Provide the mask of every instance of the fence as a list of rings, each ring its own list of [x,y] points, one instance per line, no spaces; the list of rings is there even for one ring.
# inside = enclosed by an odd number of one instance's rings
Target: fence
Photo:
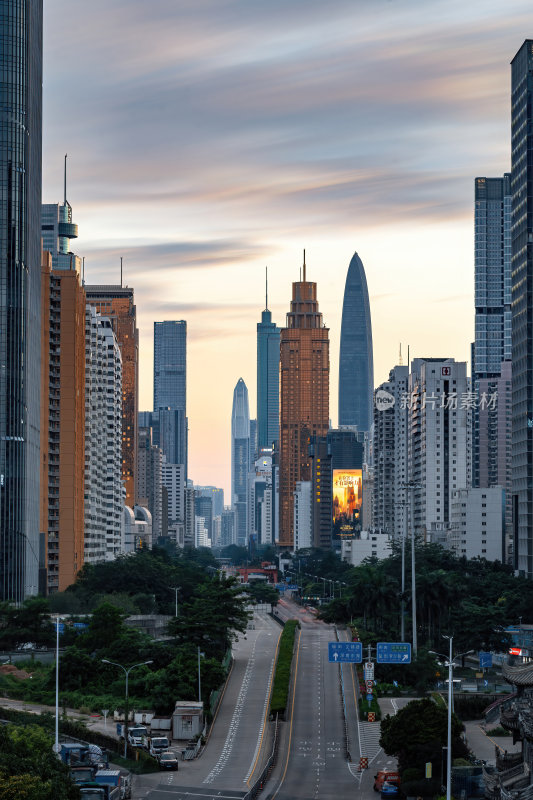
[[[271,753],[259,777],[250,789],[245,795],[243,800],[252,800],[257,797],[264,787],[269,778],[271,773],[277,762],[278,747],[279,741],[279,727],[278,716],[277,714],[274,724],[274,732],[273,743]]]
[[[338,663],[339,684],[343,714],[344,745],[345,757],[348,762],[351,762],[351,757],[349,743],[349,738],[347,718],[345,692],[344,686],[343,665]],[[335,636],[337,641],[339,641],[338,629],[335,625]]]

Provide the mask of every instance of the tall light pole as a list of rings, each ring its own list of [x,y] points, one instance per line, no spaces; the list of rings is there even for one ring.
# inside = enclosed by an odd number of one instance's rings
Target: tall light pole
[[[416,581],[415,558],[415,531],[413,501],[413,490],[424,488],[413,481],[408,481],[402,485],[406,492],[405,509],[407,518],[407,491],[411,492],[410,508],[411,526],[411,567],[412,611],[412,648],[415,659],[417,655],[417,620],[416,597]],[[405,571],[404,566],[404,549],[405,543],[402,538],[402,579]],[[402,586],[404,586],[404,580],[402,580]]]
[[[197,649],[198,651],[198,691],[199,703],[203,702],[202,701],[201,694],[201,657],[205,657],[205,653],[200,651],[200,647],[199,645]]]
[[[179,616],[178,615],[178,591],[182,588],[180,587],[168,587],[172,590],[175,591],[175,617]]]
[[[120,664],[106,659],[101,659],[102,663],[113,665],[118,667],[124,671],[126,677],[125,688],[125,717],[124,740],[124,758],[127,758],[127,746],[128,724],[128,718],[129,714],[128,701],[129,697],[128,692],[128,684],[129,674],[134,668],[152,663],[154,661],[150,660],[133,665],[131,667],[127,668]]]
[[[58,615],[56,618],[56,664],[55,687],[55,735],[54,752],[58,755],[60,751],[59,738],[59,628],[60,618]]]

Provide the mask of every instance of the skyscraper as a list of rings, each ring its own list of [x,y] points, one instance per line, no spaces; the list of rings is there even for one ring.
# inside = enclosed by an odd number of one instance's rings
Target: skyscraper
[[[184,464],[187,478],[187,429],[186,406],[186,348],[187,330],[186,321],[154,321],[154,412],[152,416],[153,441],[161,448],[169,463]]]
[[[364,267],[356,252],[350,262],[346,280],[343,305],[339,365],[339,398],[338,421],[339,426],[357,426],[358,431],[369,431],[372,423],[373,373],[373,354],[371,320],[368,291]]]
[[[268,307],[268,294],[266,291],[265,309],[262,313],[261,323],[257,323],[257,437],[258,453],[265,448],[271,448],[279,435],[279,370],[280,348],[280,329],[272,321],[272,315]]]
[[[511,177],[507,172],[502,178],[475,178],[475,341],[473,349],[473,384],[476,400],[473,417],[472,483],[474,487],[486,488],[500,486],[505,490],[506,514],[505,532],[507,536],[506,560],[512,555],[512,476],[511,471],[512,449],[512,412],[511,408],[512,378],[511,352],[512,348],[511,316]]]
[[[533,247],[533,193],[529,155],[533,150],[533,40],[526,40],[512,60],[511,143],[512,164],[511,173],[512,212],[511,219],[512,257],[511,265],[512,289],[512,469],[515,566],[523,576],[533,578],[533,486],[531,473],[533,462]]]
[[[250,419],[249,412],[248,391],[244,381],[241,377],[234,388],[231,427],[231,441],[232,447],[231,456],[232,478],[231,476],[232,506],[235,511],[236,527],[235,543],[242,546],[247,544],[247,513],[248,505],[247,488],[248,474],[250,467]]]
[[[297,481],[311,481],[311,470],[309,444],[311,436],[325,436],[329,427],[329,330],[323,324],[323,319],[318,307],[316,283],[306,281],[306,267],[304,254],[303,281],[292,283],[292,299],[285,327],[281,330],[280,349],[281,386],[279,470],[280,521],[279,546],[290,548],[294,547],[294,494]]]
[[[87,303],[95,307],[97,312],[111,320],[112,327],[120,348],[122,360],[122,475],[126,490],[126,504],[132,508],[136,505],[136,463],[138,443],[138,332],[136,324],[136,308],[134,302],[134,289],[120,285],[96,285],[85,286]]]
[[[27,594],[36,594],[38,590],[39,552],[40,400],[40,333],[41,257],[40,234],[42,126],[42,0],[3,0],[0,30],[0,51],[2,55],[2,123],[0,127],[0,177],[2,200],[0,224],[0,362],[2,366],[0,373],[0,599],[21,602]]]
[[[72,220],[72,208],[67,198],[66,163],[67,156],[65,156],[64,195],[64,200],[62,204],[43,204],[41,211],[41,232],[43,243],[43,250],[50,252],[52,257],[52,269],[57,270],[73,270],[80,271],[81,259],[70,251],[70,240],[78,237],[78,227]]]

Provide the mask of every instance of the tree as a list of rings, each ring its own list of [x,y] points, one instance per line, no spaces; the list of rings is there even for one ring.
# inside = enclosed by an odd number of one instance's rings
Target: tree
[[[0,727],[0,800],[75,800],[80,797],[79,791],[70,778],[68,768],[57,758],[52,749],[53,742],[51,736],[38,726],[32,725],[22,727],[11,725]]]
[[[249,595],[252,602],[269,604],[273,605],[277,605],[279,598],[279,591],[272,585],[263,581],[254,580],[244,587],[244,591]]]
[[[400,771],[411,768],[420,770],[422,774],[426,763],[431,762],[435,765],[440,764],[442,748],[447,743],[447,709],[428,698],[410,702],[394,716],[387,715],[381,724],[381,733],[380,744],[386,753],[397,758]],[[452,713],[452,758],[466,757],[468,750],[461,737],[464,726],[458,718]]]

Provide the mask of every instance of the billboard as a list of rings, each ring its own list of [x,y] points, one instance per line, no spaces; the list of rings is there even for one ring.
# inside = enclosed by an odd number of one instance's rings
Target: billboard
[[[333,518],[334,534],[343,538],[353,536],[361,527],[362,503],[362,469],[335,469],[333,473]]]

